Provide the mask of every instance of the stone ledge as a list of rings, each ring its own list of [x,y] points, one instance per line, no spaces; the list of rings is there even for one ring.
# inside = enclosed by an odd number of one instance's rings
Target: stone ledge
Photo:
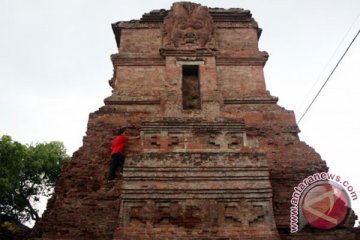
[[[151,58],[131,57],[127,57],[119,56],[119,54],[114,54],[111,56],[111,60],[112,62],[114,67],[121,66],[165,66],[165,59],[163,58]]]
[[[198,133],[202,132],[207,133],[225,131],[245,132],[245,125],[244,121],[230,122],[194,122],[188,121],[190,122],[143,122],[141,129],[144,133],[149,132],[167,131],[180,132],[185,132],[192,131]]]
[[[160,99],[149,99],[129,97],[125,97],[114,94],[113,95],[104,99],[105,106],[106,105],[160,105]]]
[[[225,105],[238,104],[275,104],[278,102],[278,98],[276,97],[272,97],[270,98],[253,98],[235,99],[224,99],[224,103]]]
[[[254,22],[254,20],[250,11],[240,8],[232,8],[228,9],[220,8],[208,8],[211,16],[214,22]],[[161,9],[159,10],[154,10],[148,13],[143,14],[142,18],[138,21],[141,23],[162,23],[169,13],[169,10]]]
[[[169,191],[158,191],[160,190],[153,191],[149,190],[143,191],[138,191],[128,192],[127,190],[123,190],[121,195],[123,200],[130,200],[134,199],[139,200],[146,199],[173,200],[202,199],[234,200],[235,199],[271,199],[273,195],[270,187],[264,191],[245,191],[240,190],[235,192],[233,190],[221,191],[218,192],[214,191],[200,191],[192,193],[184,190],[175,190],[171,192]]]
[[[217,55],[217,50],[215,49],[176,49],[164,48],[160,48],[159,51],[161,56],[170,56],[189,57],[198,57],[209,56],[213,56]]]
[[[216,57],[216,65],[219,66],[264,66],[267,61],[269,56],[267,52],[258,52],[258,56],[246,57],[247,56],[241,57],[235,57],[237,58],[231,57]]]

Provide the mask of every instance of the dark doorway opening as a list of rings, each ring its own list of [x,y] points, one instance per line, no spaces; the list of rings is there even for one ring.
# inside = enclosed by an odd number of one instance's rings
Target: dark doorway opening
[[[199,76],[199,66],[197,65],[183,65],[182,68],[182,90],[183,104],[183,108],[184,110],[195,109],[201,109],[200,85]]]

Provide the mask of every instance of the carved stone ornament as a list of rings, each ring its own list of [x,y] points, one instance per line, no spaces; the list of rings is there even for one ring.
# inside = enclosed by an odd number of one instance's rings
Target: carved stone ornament
[[[214,30],[214,26],[212,18],[207,8],[198,4],[187,2],[174,3],[168,15],[164,20],[163,33],[163,47],[166,48],[194,49],[199,48],[214,48],[213,38]]]

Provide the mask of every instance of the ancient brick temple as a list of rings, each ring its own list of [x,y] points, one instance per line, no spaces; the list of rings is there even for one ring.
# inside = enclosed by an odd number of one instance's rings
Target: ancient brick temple
[[[312,173],[327,171],[326,164],[314,150],[299,139],[294,113],[277,105],[277,99],[266,90],[263,69],[269,54],[258,50],[258,41],[262,32],[248,10],[209,8],[194,3],[182,2],[173,4],[170,10],[156,10],[143,15],[142,19],[125,22],[117,22],[112,25],[119,52],[111,56],[115,74],[109,82],[113,89],[112,95],[105,99],[105,105],[90,115],[87,131],[83,146],[75,153],[71,161],[64,166],[54,194],[42,219],[36,226],[34,232],[43,239],[338,239],[356,239],[349,227],[354,223],[354,216],[334,230],[324,231],[308,228],[294,235],[289,232],[290,201],[293,189],[303,179]],[[110,159],[110,148],[115,128],[130,126],[130,134],[141,138],[129,142],[123,177],[109,183],[106,178]]]

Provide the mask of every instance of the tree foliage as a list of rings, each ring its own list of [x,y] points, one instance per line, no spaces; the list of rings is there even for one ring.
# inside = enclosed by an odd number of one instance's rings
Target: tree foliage
[[[34,207],[34,203],[39,202],[39,196],[50,196],[60,173],[60,169],[64,162],[68,161],[69,157],[66,153],[65,148],[61,142],[54,142],[25,145],[12,140],[11,136],[3,135],[0,140],[0,207],[1,215],[9,217],[19,222],[24,222],[31,219],[36,221],[39,220],[38,210]]]

